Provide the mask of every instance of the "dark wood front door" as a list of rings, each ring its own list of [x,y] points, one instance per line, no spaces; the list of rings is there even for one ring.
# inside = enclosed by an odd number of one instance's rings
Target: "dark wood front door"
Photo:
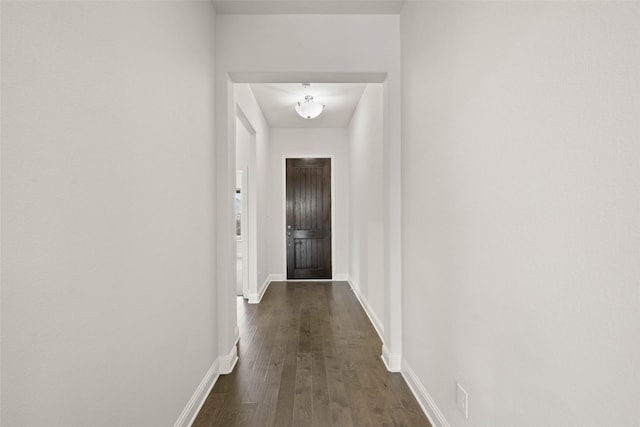
[[[331,159],[326,158],[286,159],[286,207],[287,279],[332,279],[331,247]]]

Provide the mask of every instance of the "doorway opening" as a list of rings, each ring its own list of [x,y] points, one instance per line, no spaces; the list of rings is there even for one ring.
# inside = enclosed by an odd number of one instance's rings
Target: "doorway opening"
[[[344,187],[332,188],[331,209],[339,209],[332,216],[330,247],[331,273],[328,280],[348,280],[353,289],[364,296],[366,309],[383,340],[383,359],[390,370],[399,371],[401,357],[400,272],[400,164],[398,99],[394,76],[382,73],[297,73],[293,76],[287,73],[250,73],[234,72],[228,74],[227,88],[226,109],[220,104],[222,113],[217,120],[220,136],[229,135],[234,129],[234,123],[241,105],[258,129],[258,157],[253,159],[256,170],[248,169],[249,192],[254,191],[258,196],[253,207],[249,201],[250,215],[258,215],[257,222],[250,217],[249,229],[253,224],[257,247],[249,257],[252,263],[258,263],[251,273],[255,276],[250,282],[249,303],[259,303],[270,283],[289,279],[287,257],[286,184],[286,158],[321,158],[334,151],[319,144],[317,148],[312,145],[324,139],[331,145],[344,137],[327,138],[314,131],[313,138],[302,138],[303,129],[274,125],[270,118],[259,111],[260,103],[255,100],[258,86],[299,81],[311,81],[317,83],[364,83],[377,86],[370,92],[368,107],[378,100],[375,108],[360,110],[365,118],[346,130],[344,138],[349,141],[348,150],[356,150],[356,156],[347,150],[347,157],[336,155],[330,174],[337,174],[338,183],[350,182],[345,196]],[[221,181],[228,182],[232,175],[225,165],[231,166],[231,158],[225,148],[235,149],[236,138],[227,138],[229,145],[221,147]],[[370,152],[371,136],[375,136],[376,163],[369,162],[370,155],[359,155],[361,149]],[[367,176],[376,174],[375,192],[359,190],[371,184]],[[343,206],[358,206],[347,211],[348,224],[345,230]],[[358,159],[357,169],[349,162],[346,168],[342,162],[346,159]],[[232,210],[222,208],[220,216],[227,219]],[[227,271],[234,265],[225,261],[220,267]],[[286,101],[283,108],[289,108],[294,103]],[[374,201],[380,198],[381,204],[374,206]],[[351,145],[351,141],[358,141],[359,146]],[[235,313],[242,315],[239,307]],[[281,158],[281,167],[276,166]]]
[[[251,215],[255,205],[254,196],[250,183],[250,178],[253,168],[252,153],[255,149],[255,131],[241,111],[238,111],[235,122],[235,190],[234,201],[235,219],[234,223],[236,240],[235,259],[236,295],[249,299],[251,275],[256,273],[252,270],[252,245],[255,245],[255,224],[252,224]]]

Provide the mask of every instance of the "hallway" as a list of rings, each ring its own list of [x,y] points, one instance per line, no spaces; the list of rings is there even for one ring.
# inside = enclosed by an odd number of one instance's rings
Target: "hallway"
[[[0,0],[0,425],[12,427],[85,426],[187,427],[209,425],[427,425],[421,409],[433,427],[640,426],[640,24],[640,1],[519,1],[299,0],[108,1]],[[332,158],[332,282],[287,284],[286,159]],[[234,200],[237,170],[243,171],[247,242],[243,249],[243,296],[256,306],[238,302]],[[309,121],[295,111],[309,97],[324,106],[321,115]],[[347,113],[338,98],[343,89],[356,96]],[[275,92],[281,95],[263,104],[263,95]]]
[[[337,426],[426,426],[430,425],[400,374],[388,373],[380,359],[381,341],[347,282],[272,282],[260,304],[252,305],[238,297],[238,321],[240,330],[239,361],[233,372],[218,379],[193,426]]]

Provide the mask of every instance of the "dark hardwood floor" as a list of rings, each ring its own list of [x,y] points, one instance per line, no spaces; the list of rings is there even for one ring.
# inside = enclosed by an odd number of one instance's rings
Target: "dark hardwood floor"
[[[399,373],[388,373],[381,360],[381,341],[350,288],[347,282],[272,282],[260,304],[252,305],[239,298],[238,309],[240,334],[238,363],[231,375],[221,375],[194,422],[193,427],[219,426],[431,426]]]

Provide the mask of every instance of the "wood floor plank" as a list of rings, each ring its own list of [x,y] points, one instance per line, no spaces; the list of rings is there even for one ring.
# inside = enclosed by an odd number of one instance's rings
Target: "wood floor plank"
[[[311,335],[310,314],[309,309],[302,309],[301,312],[298,353],[309,353],[311,350]]]
[[[298,353],[298,361],[296,370],[295,391],[293,414],[293,425],[298,426],[302,426],[309,425],[313,415],[313,402],[312,379],[312,357],[310,353]]]
[[[233,372],[219,378],[194,422],[194,427],[207,427],[236,426],[240,427],[335,426],[343,427],[362,426],[393,426],[430,427],[429,423],[401,375],[387,372],[380,358],[382,343],[347,282],[272,282],[260,304],[254,305],[238,299],[238,323],[240,338],[238,346],[239,360]]]
[[[347,396],[354,426],[362,426],[362,427],[374,425],[371,416],[371,412],[373,408],[366,395],[366,390],[358,384],[356,374],[350,370],[344,371]]]
[[[325,366],[325,356],[321,351],[312,352],[312,375],[313,413],[312,426],[324,427],[329,426],[331,417],[326,367]]]
[[[292,424],[297,363],[298,341],[298,336],[296,332],[299,327],[296,321],[296,316],[290,316],[288,324],[288,329],[290,332],[283,368],[278,395],[275,414],[275,426],[288,426]]]
[[[328,356],[328,363],[330,366],[328,369],[328,387],[330,399],[331,426],[354,426],[348,398],[341,370],[335,366],[338,363],[334,356]]]
[[[258,407],[255,413],[253,425],[262,425],[266,427],[276,426],[276,412],[285,360],[287,345],[288,330],[285,322],[283,316],[277,316],[272,323],[271,327],[277,331],[274,338],[274,342],[268,364],[264,390],[258,403]]]

